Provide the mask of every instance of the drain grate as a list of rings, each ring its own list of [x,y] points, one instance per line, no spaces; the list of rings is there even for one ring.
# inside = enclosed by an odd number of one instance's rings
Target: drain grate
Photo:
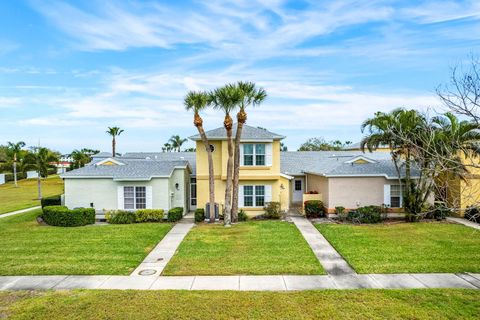
[[[154,275],[157,271],[153,269],[145,269],[141,271],[140,270],[139,275],[145,276]]]

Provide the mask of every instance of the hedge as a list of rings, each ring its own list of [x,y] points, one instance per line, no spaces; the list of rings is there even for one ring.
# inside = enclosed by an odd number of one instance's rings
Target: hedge
[[[146,222],[160,222],[164,220],[164,210],[162,209],[141,209],[136,211],[135,212],[135,222],[139,223]]]
[[[305,214],[307,218],[317,218],[325,216],[326,210],[324,205],[322,201],[318,200],[307,200],[309,201],[305,201],[304,205],[305,209]]]
[[[177,207],[170,209],[168,212],[168,216],[167,220],[170,222],[174,222],[178,221],[183,217],[183,213],[184,209],[181,207]]]
[[[105,216],[106,216],[106,220],[111,224],[131,224],[136,222],[136,216],[134,211],[115,210],[111,211],[108,211]]]
[[[49,206],[60,206],[61,204],[61,195],[55,195],[57,196],[53,196],[44,198],[41,199],[41,207],[43,208]]]
[[[13,173],[5,173],[5,182],[9,182],[14,181],[14,177]],[[17,172],[17,181],[20,180],[26,179],[27,175],[26,173],[21,172]]]
[[[195,211],[195,222],[201,222],[205,220],[205,210],[202,208],[197,208]]]
[[[64,206],[45,206],[43,210],[41,217],[45,223],[52,226],[71,227],[82,226],[95,223],[95,210],[92,208],[78,208],[71,210]]]

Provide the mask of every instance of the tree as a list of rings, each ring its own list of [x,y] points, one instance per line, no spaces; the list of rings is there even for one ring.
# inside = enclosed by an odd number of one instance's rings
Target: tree
[[[169,141],[171,144],[172,148],[178,152],[182,151],[181,150],[181,146],[186,142],[187,142],[187,139],[183,139],[178,135],[172,135],[172,136],[169,140]]]
[[[171,152],[173,149],[172,145],[169,143],[165,143],[163,147],[162,148],[162,152]]]
[[[83,167],[88,163],[91,161],[91,156],[99,152],[98,150],[94,150],[86,148],[82,148],[81,150],[76,149],[72,151],[71,156],[74,162],[73,163],[72,167],[75,168],[79,168]]]
[[[282,142],[280,144],[280,151],[284,152],[288,151],[288,147]]]
[[[21,150],[25,145],[24,141],[20,141],[16,143],[10,142],[7,143],[8,152],[11,156],[13,161],[13,169],[14,183],[15,187],[18,187],[17,180],[17,157]]]
[[[196,148],[195,147],[192,147],[184,149],[184,152],[196,152]]]
[[[226,173],[226,187],[225,194],[224,223],[226,227],[230,226],[232,209],[231,205],[232,199],[232,191],[233,183],[232,178],[233,174],[234,154],[234,146],[232,137],[233,121],[230,114],[238,107],[242,99],[241,91],[234,85],[228,84],[209,93],[209,101],[215,109],[223,111],[225,115],[224,120],[224,125],[227,134],[228,154]]]
[[[265,90],[261,88],[257,88],[254,82],[240,82],[235,85],[235,89],[239,92],[240,96],[239,105],[238,104],[239,110],[237,114],[237,128],[235,136],[234,157],[233,187],[232,194],[232,221],[236,222],[238,218],[239,177],[240,163],[240,144],[243,127],[247,119],[247,114],[245,110],[248,106],[257,106],[267,98],[267,94]]]
[[[209,206],[210,210],[209,214],[210,218],[210,222],[215,223],[215,191],[214,170],[212,152],[209,142],[203,127],[203,120],[200,115],[200,112],[204,111],[208,106],[209,99],[209,95],[205,92],[199,92],[191,91],[187,93],[184,99],[184,105],[187,111],[193,111],[194,115],[194,119],[193,124],[197,129],[204,145],[207,154],[209,173]]]
[[[50,150],[46,148],[42,147],[32,147],[33,152],[27,153],[24,159],[25,165],[25,169],[32,169],[36,171],[38,175],[37,180],[38,195],[38,199],[42,199],[41,178],[48,178],[48,169],[54,167],[51,163],[54,162],[58,162],[58,155]]]
[[[111,136],[112,136],[112,157],[115,157],[116,155],[116,136],[119,136],[125,130],[118,128],[120,127],[108,127],[108,130],[105,132],[108,134]]]
[[[327,141],[322,137],[313,137],[315,138],[310,138],[305,142],[301,145],[298,151],[338,151],[343,149],[347,146],[351,144],[351,141],[342,142],[341,140]]]

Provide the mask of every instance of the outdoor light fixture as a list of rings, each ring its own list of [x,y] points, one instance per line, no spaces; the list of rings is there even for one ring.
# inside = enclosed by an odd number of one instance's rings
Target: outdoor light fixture
[[[175,186],[176,190],[179,190],[179,183],[176,183]]]

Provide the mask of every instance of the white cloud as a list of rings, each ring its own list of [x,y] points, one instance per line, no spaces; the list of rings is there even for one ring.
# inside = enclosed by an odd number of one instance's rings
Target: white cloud
[[[1,97],[0,95],[0,108],[8,108],[17,106],[21,104],[22,101],[23,100],[17,97]]]

